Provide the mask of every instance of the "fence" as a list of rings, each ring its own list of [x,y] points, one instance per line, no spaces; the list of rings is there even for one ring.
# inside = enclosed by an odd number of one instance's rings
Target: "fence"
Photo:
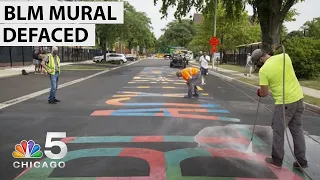
[[[21,46],[9,47],[2,47],[4,46],[0,47],[0,67],[4,67],[11,66],[9,67],[18,66],[27,66],[32,64],[33,60],[33,51],[36,49],[46,49],[50,52],[51,48],[47,47],[25,47]],[[94,49],[89,49],[73,47],[59,47],[59,49],[58,54],[61,60],[61,62],[78,62],[86,60],[93,59],[94,56],[100,55],[102,54],[102,50]]]
[[[232,53],[228,53],[224,55],[222,63],[230,64],[244,66],[246,65],[247,54],[249,53],[251,54],[255,49],[259,49],[261,46],[261,42],[257,42],[259,43],[246,44],[246,45],[237,46],[237,51],[235,51]]]

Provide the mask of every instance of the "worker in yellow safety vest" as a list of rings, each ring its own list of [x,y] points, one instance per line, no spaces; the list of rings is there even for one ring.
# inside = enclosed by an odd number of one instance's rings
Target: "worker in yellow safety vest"
[[[199,78],[200,74],[200,70],[197,68],[193,67],[189,67],[182,70],[177,71],[176,74],[178,78],[181,77],[185,80],[188,87],[188,94],[183,97],[188,98],[192,98],[192,96],[197,97],[199,97],[199,95],[196,83]]]
[[[58,55],[57,56],[58,51],[58,47],[53,46],[52,49],[51,53],[47,54],[42,62],[42,65],[44,69],[48,72],[51,84],[51,88],[50,93],[48,100],[49,104],[55,104],[61,101],[56,99],[56,93],[58,86],[59,77],[60,71],[60,59]]]

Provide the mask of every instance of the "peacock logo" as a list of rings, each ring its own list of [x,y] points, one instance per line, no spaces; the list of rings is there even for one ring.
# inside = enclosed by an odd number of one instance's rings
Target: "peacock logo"
[[[15,145],[15,151],[13,151],[12,156],[15,158],[42,158],[43,154],[44,153],[40,150],[41,148],[39,144],[34,144],[36,143],[32,140],[26,141],[27,140],[22,140],[20,143]]]

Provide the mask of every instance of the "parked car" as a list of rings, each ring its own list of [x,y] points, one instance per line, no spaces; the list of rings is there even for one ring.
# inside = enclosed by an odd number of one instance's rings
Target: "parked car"
[[[115,62],[121,65],[122,64],[127,62],[126,56],[124,54],[110,53],[106,58],[105,62]]]
[[[96,56],[93,58],[93,62],[100,63],[104,58],[103,54],[102,54],[98,56]],[[107,51],[106,54],[106,56],[110,55],[112,53],[117,53],[114,51]]]
[[[137,58],[136,54],[127,54],[126,57],[127,60],[130,61],[136,61],[137,59]]]

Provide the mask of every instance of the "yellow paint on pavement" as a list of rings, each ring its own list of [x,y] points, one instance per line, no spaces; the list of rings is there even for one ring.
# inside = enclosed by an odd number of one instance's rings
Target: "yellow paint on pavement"
[[[174,89],[176,87],[164,86],[161,88],[170,89]]]
[[[199,86],[197,86],[198,90],[200,91],[204,90]]]
[[[150,86],[139,86],[136,88],[150,88]]]

